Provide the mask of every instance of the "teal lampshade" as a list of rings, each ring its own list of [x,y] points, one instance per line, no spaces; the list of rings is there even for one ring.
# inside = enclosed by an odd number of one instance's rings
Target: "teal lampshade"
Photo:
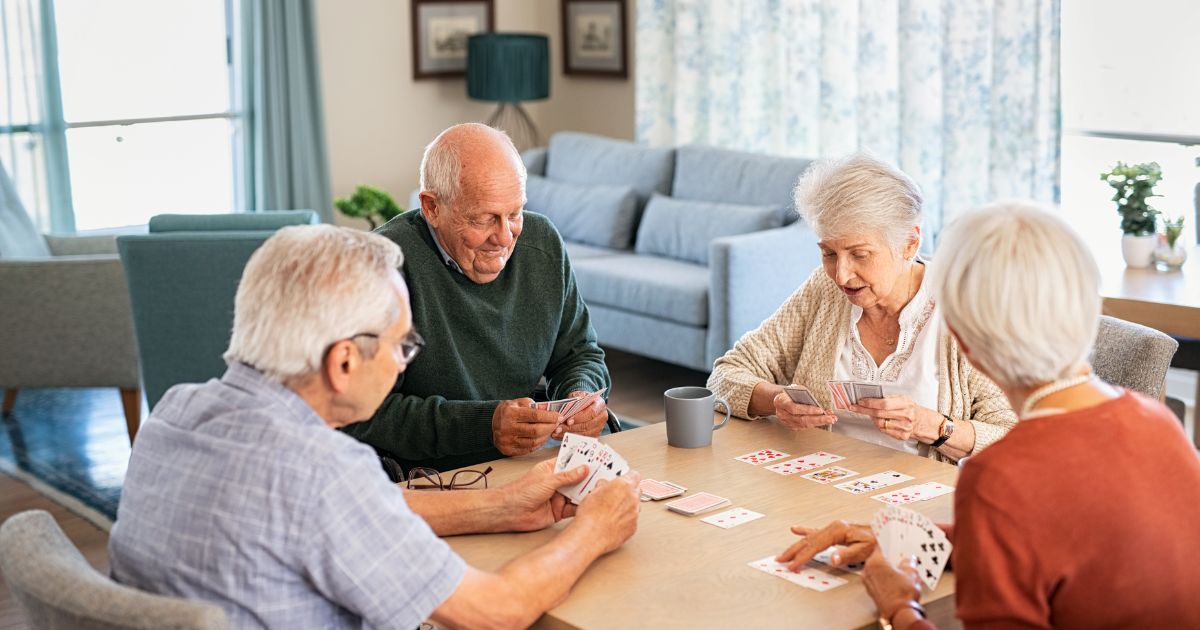
[[[545,35],[502,33],[487,33],[468,37],[467,80],[467,92],[469,97],[479,100],[505,102],[518,102],[549,98],[549,52],[548,39]]]

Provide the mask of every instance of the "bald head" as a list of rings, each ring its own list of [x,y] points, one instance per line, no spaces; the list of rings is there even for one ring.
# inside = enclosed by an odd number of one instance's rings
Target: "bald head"
[[[487,283],[499,276],[511,255],[523,224],[522,211],[525,201],[526,169],[512,142],[504,133],[482,124],[470,123],[453,126],[439,134],[426,149],[421,166],[421,200],[422,214],[441,246],[454,260],[465,276],[477,283]]]
[[[515,178],[523,194],[526,178],[526,170],[518,152],[509,137],[503,132],[479,123],[465,123],[450,127],[442,132],[426,147],[420,168],[420,191],[433,193],[442,203],[453,205],[464,190],[491,183],[490,179]]]

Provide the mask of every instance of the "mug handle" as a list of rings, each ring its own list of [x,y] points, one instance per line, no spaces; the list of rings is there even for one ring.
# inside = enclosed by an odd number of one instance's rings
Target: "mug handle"
[[[717,404],[724,406],[725,410],[725,417],[720,423],[714,426],[713,431],[718,430],[724,427],[729,419],[731,414],[731,408],[727,401],[723,399],[718,398],[714,400],[714,405]]]

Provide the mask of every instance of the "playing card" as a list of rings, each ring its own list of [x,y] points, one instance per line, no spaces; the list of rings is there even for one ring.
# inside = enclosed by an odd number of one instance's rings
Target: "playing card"
[[[565,433],[562,439],[559,452],[556,461],[555,473],[564,471],[571,457],[576,451],[589,446],[594,446],[598,444],[598,439],[573,433]]]
[[[773,555],[762,559],[748,563],[751,567],[809,589],[823,592],[848,583],[845,579],[839,578],[819,569],[812,567],[806,567],[794,573],[787,568],[787,564],[776,562]]]
[[[837,466],[833,466],[803,475],[801,477],[823,484],[828,484],[838,480],[857,475],[857,472]]]
[[[838,484],[835,487],[853,494],[863,494],[875,491],[902,482],[912,480],[914,477],[892,470],[883,472]]]
[[[849,409],[849,406],[855,401],[851,399],[851,393],[847,391],[846,386],[849,382],[841,381],[828,381],[827,385],[832,395],[835,407],[841,409]]]
[[[685,487],[669,482],[650,479],[643,479],[639,486],[639,492],[644,500],[659,500],[681,495],[687,490]]]
[[[881,502],[896,505],[908,504],[917,501],[927,500],[953,492],[954,487],[936,482],[923,483],[895,490],[871,497]]]
[[[931,589],[935,589],[953,548],[943,531],[926,516],[908,509],[892,505],[879,511],[874,517],[872,525],[882,555],[893,564],[898,564],[910,557],[914,557],[920,579]]]
[[[627,462],[607,445],[603,445],[603,447],[597,450],[588,464],[589,468],[589,476],[585,479],[579,495],[581,499],[592,491],[600,481],[615,479],[624,475],[629,469]]]
[[[790,460],[776,463],[765,468],[780,475],[787,476],[821,467],[846,458],[842,456],[826,452],[820,451]]]
[[[826,548],[813,556],[813,560],[828,565],[832,567],[832,553],[837,549],[837,545]],[[842,565],[835,568],[855,573],[860,573],[864,570],[865,563],[861,562],[857,562]]]
[[[560,414],[559,425],[563,424],[577,414],[590,407],[596,399],[600,397],[606,392],[607,388],[603,388],[597,391],[589,393],[586,396],[561,399],[553,401],[545,401],[533,403],[534,408],[551,411]]]
[[[679,499],[666,504],[666,506],[669,510],[686,515],[693,515],[728,504],[730,500],[705,492],[700,492],[691,496]]]
[[[763,514],[742,508],[734,508],[700,519],[704,522],[725,529],[729,529],[763,517]]]
[[[862,382],[855,382],[850,385],[854,393],[855,401],[866,398],[884,398],[883,387],[878,384]]]
[[[801,404],[819,407],[821,406],[813,396],[809,390],[801,386],[795,385],[790,385],[783,388],[792,401]]]
[[[760,449],[760,450],[737,457],[734,459],[754,465],[769,462],[788,457],[788,454],[770,449]]]

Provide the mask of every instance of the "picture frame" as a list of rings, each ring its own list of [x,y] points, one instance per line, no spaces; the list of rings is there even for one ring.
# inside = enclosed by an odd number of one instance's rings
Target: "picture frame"
[[[411,17],[413,74],[414,80],[461,76],[465,75],[467,60],[466,40],[469,35],[494,31],[494,0],[411,0]]]
[[[561,0],[563,67],[563,74],[619,78],[627,78],[628,37],[626,15],[626,0]]]

